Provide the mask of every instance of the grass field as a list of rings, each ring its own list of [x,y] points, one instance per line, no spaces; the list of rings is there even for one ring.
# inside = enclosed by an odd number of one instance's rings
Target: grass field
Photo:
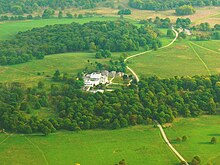
[[[205,116],[198,118],[184,119],[182,118],[172,124],[174,125],[170,128],[164,129],[167,134],[169,138],[173,143],[174,147],[179,151],[186,160],[191,161],[193,157],[193,156],[198,155],[201,157],[202,163],[204,165],[211,162],[214,165],[219,165],[220,163],[220,115],[216,116]],[[189,139],[185,142],[180,143],[176,143],[175,140],[177,137],[181,137],[185,135]],[[215,144],[210,144],[210,141],[212,137],[216,137],[219,143]]]
[[[156,51],[151,52],[134,58],[128,61],[130,63],[128,64],[139,76],[149,76],[156,75],[163,78],[177,76],[185,76],[202,75],[215,74],[220,73],[220,69],[219,65],[220,61],[220,57],[218,41],[195,42],[183,41],[178,41],[171,46],[167,48]]]
[[[179,161],[168,148],[161,138],[158,129],[151,126],[138,126],[125,129],[116,130],[112,131],[108,130],[104,131],[99,130],[87,131],[83,131],[78,133],[70,132],[60,132],[46,136],[48,137],[33,135],[28,135],[24,136],[20,135],[13,135],[0,145],[0,161],[2,165],[9,165],[13,164],[32,165],[46,164],[57,165],[62,164],[75,165],[75,163],[79,163],[82,165],[112,165],[119,162],[121,159],[125,159],[130,165],[141,164],[168,165],[176,165]],[[6,135],[0,134],[0,140],[4,139]]]
[[[78,18],[68,19],[62,18],[64,19],[53,18],[55,19],[49,19],[31,20],[19,21],[15,21],[1,22],[0,25],[0,40],[3,40],[12,38],[16,33],[20,31],[24,31],[37,27],[42,27],[47,25],[62,24],[66,24],[71,23],[73,22],[84,23],[91,21],[102,21],[115,20],[119,18],[120,17],[103,17],[99,16],[101,17],[91,17],[79,19]]]
[[[96,59],[94,53],[65,53],[67,54],[62,54],[47,56],[42,60],[34,60],[30,62],[22,64],[15,65],[9,66],[0,66],[0,82],[10,82],[15,81],[24,82],[27,84],[31,84],[36,83],[40,80],[50,81],[51,77],[55,72],[55,70],[59,69],[62,73],[75,74],[76,74],[81,71],[87,66],[91,66],[91,63],[95,64],[95,61],[104,63],[105,62],[109,60],[107,59],[99,59],[101,60]],[[37,75],[38,71],[42,75]],[[90,63],[87,61],[90,60]]]

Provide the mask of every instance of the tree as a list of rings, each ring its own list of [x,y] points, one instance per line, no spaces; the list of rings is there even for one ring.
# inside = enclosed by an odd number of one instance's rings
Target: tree
[[[63,18],[63,14],[62,11],[59,11],[58,18],[61,18],[59,19]]]
[[[217,142],[217,138],[216,137],[212,137],[211,139],[211,143],[214,144],[218,143]]]
[[[53,80],[58,81],[60,80],[61,76],[60,71],[58,70],[56,70],[53,77]]]
[[[73,15],[71,13],[67,13],[66,16],[68,18],[73,18]]]
[[[186,138],[188,137],[184,135],[182,138],[183,143],[184,142],[187,141],[188,138]]]
[[[174,35],[173,31],[170,29],[168,29],[167,32],[167,36],[169,37],[173,37]]]
[[[16,15],[22,15],[23,13],[22,7],[18,5],[16,5],[11,8],[13,9],[11,9],[13,14]]]
[[[192,165],[200,165],[201,164],[201,160],[199,156],[194,156],[191,162]]]
[[[38,83],[38,87],[39,89],[43,89],[45,85],[44,82],[40,81]]]
[[[46,136],[51,132],[49,128],[48,127],[43,125],[41,129],[41,132]]]
[[[44,19],[47,19],[54,15],[55,13],[55,11],[54,10],[49,8],[50,9],[45,9],[42,15],[43,20]]]
[[[179,137],[177,137],[176,140],[178,142],[182,142],[182,139]]]

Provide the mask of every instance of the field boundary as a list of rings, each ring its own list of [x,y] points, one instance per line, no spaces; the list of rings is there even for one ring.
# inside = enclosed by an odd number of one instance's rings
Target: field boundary
[[[40,148],[39,146],[33,143],[30,139],[25,136],[24,136],[26,140],[36,148],[39,149],[37,150],[41,152],[39,153],[41,153],[43,158],[44,158],[46,165],[50,165],[49,164],[46,157],[44,153]]]
[[[207,71],[210,76],[211,74],[211,73],[208,67],[205,62],[204,62],[200,56],[196,51],[192,45],[191,44],[190,42],[189,45],[198,58],[203,64]]]

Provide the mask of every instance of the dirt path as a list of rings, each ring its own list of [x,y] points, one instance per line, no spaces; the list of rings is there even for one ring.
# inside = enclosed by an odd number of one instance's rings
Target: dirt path
[[[160,130],[162,136],[165,142],[168,146],[175,154],[179,159],[180,160],[186,163],[186,165],[190,165],[187,162],[178,152],[171,144],[168,139],[161,125],[156,121],[155,121],[157,124],[157,126]],[[172,27],[172,29],[175,33],[175,37],[172,41],[172,42],[167,45],[160,48],[161,49],[166,48],[170,46],[177,40],[178,36],[178,32]],[[125,62],[130,59],[141,55],[152,51],[152,50],[148,51],[147,51],[140,53],[127,57],[124,61]],[[138,82],[139,82],[139,78],[137,74],[128,66],[127,67],[127,68],[135,77],[137,81]]]
[[[24,136],[27,141],[32,145],[41,153],[43,158],[45,161],[46,165],[49,165],[48,161],[44,153],[40,148],[39,146],[33,143],[30,139],[25,136]]]
[[[190,41],[190,43],[201,48],[215,53],[220,54],[220,52],[215,51],[211,49],[201,46],[195,43]]]
[[[169,147],[181,161],[185,162],[186,165],[189,165],[187,162],[179,153],[171,144],[168,139],[161,125],[156,121],[157,125],[157,126],[160,130],[162,136],[165,142]]]
[[[171,41],[173,42],[171,42],[167,45],[160,48],[158,49],[163,49],[169,47],[170,46],[177,40],[178,36],[178,32],[172,27],[172,29],[175,33],[175,38]],[[125,62],[132,58],[142,55],[146,53],[152,52],[154,50],[148,50],[150,51],[146,51],[136,54],[135,54],[126,58],[124,61]],[[140,79],[139,78],[137,74],[128,66],[125,67],[134,75],[134,76],[137,81],[138,83]]]
[[[198,58],[202,63],[207,71],[209,75],[211,75],[211,71],[210,70],[206,64],[197,52],[192,45],[190,41],[189,44],[190,48],[191,48]]]

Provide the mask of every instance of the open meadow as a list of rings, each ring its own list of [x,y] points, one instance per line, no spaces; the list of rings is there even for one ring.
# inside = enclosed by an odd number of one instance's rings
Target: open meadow
[[[123,159],[124,159],[130,164],[149,164],[162,165],[166,164],[172,165],[176,165],[179,161],[166,145],[162,139],[157,128],[153,128],[153,126],[136,126],[124,129],[116,130],[96,130],[76,132],[57,132],[56,134],[52,134],[46,137],[39,135],[12,135],[1,144],[1,141],[6,138],[6,135],[0,133],[0,159],[2,165],[10,165],[13,161],[13,164],[32,165],[46,164],[57,165],[62,164],[75,165],[75,163],[79,163],[83,165],[113,165]]]
[[[217,115],[213,116],[204,116],[197,118],[181,118],[176,120],[172,125],[173,126],[164,130],[167,134],[167,135],[171,142],[174,146],[182,155],[187,161],[191,161],[193,157],[197,155],[200,156],[201,160],[202,160],[202,164],[206,165],[207,163],[211,163],[214,165],[219,165],[220,163],[220,115]],[[182,142],[178,143],[174,140],[178,137],[181,137],[186,135],[189,139],[185,142]],[[216,137],[218,141],[215,145],[210,143],[212,137]]]
[[[100,17],[86,17],[81,19],[77,18],[70,19],[64,18],[60,19],[56,18],[52,19],[47,19],[31,20],[17,21],[13,21],[1,22],[0,25],[0,40],[4,40],[12,38],[14,35],[20,31],[24,31],[29,30],[33,28],[47,26],[45,25],[63,24],[68,24],[74,22],[80,23],[82,24],[91,21],[105,21],[116,20],[120,17],[111,16],[113,17],[104,17],[98,16]]]
[[[162,78],[166,78],[176,76],[184,76],[203,75],[216,74],[220,73],[219,65],[220,61],[220,54],[218,41],[210,41],[200,42],[180,41],[176,41],[173,45],[167,48],[156,51],[153,51],[142,55],[132,59],[128,61],[128,65],[140,76],[149,76],[156,75]]]

